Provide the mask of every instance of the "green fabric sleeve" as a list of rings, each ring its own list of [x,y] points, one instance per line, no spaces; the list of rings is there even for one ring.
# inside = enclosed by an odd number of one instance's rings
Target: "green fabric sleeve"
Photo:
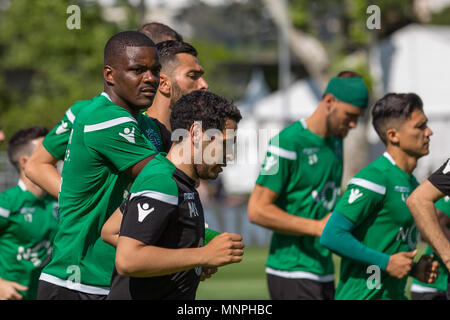
[[[383,270],[385,270],[388,264],[390,256],[387,254],[371,249],[365,246],[353,236],[351,232],[355,227],[354,223],[343,215],[336,211],[334,211],[330,217],[324,229],[320,238],[320,244],[328,248],[337,254],[344,257],[372,265],[377,265]]]
[[[210,242],[213,238],[222,233],[219,232],[208,228],[205,228],[205,245]]]

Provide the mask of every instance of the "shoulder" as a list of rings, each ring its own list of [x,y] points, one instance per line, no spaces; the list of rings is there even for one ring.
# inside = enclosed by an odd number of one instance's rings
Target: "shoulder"
[[[382,166],[378,163],[377,159],[366,167],[360,170],[348,183],[348,185],[356,185],[372,191],[383,195],[386,193],[387,179],[386,174],[387,170]]]
[[[23,200],[21,196],[23,192],[22,191],[19,186],[15,186],[0,193],[0,216],[2,216],[8,218],[12,213],[16,211],[21,207]]]
[[[130,192],[135,194],[147,191],[151,191],[165,195],[178,197],[178,188],[173,176],[176,168],[173,164],[162,155],[158,154],[155,158],[150,161],[142,170],[131,187]]]
[[[299,122],[295,122],[282,130],[280,133],[271,138],[267,151],[274,155],[290,160],[297,160],[297,152],[301,138],[303,129]]]

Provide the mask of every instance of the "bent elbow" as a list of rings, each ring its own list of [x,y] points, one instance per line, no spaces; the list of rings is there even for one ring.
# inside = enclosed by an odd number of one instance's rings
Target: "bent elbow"
[[[115,265],[117,272],[120,276],[131,276],[133,273],[133,268],[131,263],[129,262],[130,260],[123,257],[118,254],[116,254]]]
[[[259,224],[259,212],[257,207],[251,203],[249,203],[247,211],[248,211],[248,217],[250,222],[254,224]]]

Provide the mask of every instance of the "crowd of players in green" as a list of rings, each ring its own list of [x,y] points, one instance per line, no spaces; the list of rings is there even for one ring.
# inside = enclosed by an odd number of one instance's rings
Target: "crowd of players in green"
[[[242,237],[236,234],[207,229],[197,188],[200,179],[215,179],[233,156],[225,146],[235,143],[241,113],[231,102],[210,92],[197,59],[197,51],[172,29],[159,23],[145,24],[139,31],[125,31],[111,37],[105,46],[104,65],[104,91],[94,98],[77,102],[68,109],[63,118],[51,131],[38,127],[26,128],[13,135],[8,141],[8,156],[21,175],[18,185],[0,194],[0,299],[194,299],[199,282],[212,276],[220,266],[241,261],[244,250]],[[374,128],[386,147],[385,153],[355,175],[349,182],[341,196],[343,164],[343,140],[367,109],[368,91],[360,75],[351,71],[344,71],[331,79],[314,113],[309,117],[295,122],[271,139],[258,179],[249,200],[248,213],[250,221],[273,231],[266,269],[270,299],[404,299],[407,276],[415,277],[411,290],[413,299],[445,299],[449,264],[446,239],[450,222],[450,203],[446,197],[435,204],[439,214],[432,224],[440,223],[436,238],[421,229],[439,255],[431,248],[414,264],[418,233],[412,213],[414,205],[408,198],[419,184],[412,174],[420,158],[428,154],[431,133],[421,100],[415,93],[388,94],[376,102],[371,111]],[[428,179],[437,191],[429,198],[434,201],[448,193],[447,168],[446,164]],[[332,251],[342,257],[339,283],[335,289]],[[55,166],[59,160],[65,160],[61,175]],[[210,159],[205,159],[204,148],[211,148]],[[172,132],[182,133],[172,140]]]

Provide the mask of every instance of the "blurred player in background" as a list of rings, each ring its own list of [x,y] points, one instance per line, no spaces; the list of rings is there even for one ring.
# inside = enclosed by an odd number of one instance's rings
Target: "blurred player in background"
[[[319,244],[319,238],[327,220],[339,197],[343,167],[343,139],[350,129],[355,128],[359,117],[363,115],[368,102],[368,90],[361,77],[354,72],[344,71],[331,79],[315,112],[308,118],[297,121],[283,130],[280,134],[271,139],[265,160],[249,200],[248,211],[250,221],[273,231],[269,255],[266,264],[267,279],[271,299],[292,299],[325,300],[334,298],[334,268],[330,251]]]
[[[31,155],[37,146],[41,144],[43,139],[48,132],[48,128],[40,127],[28,127],[20,130],[13,134],[8,143],[8,156],[10,161],[19,173],[20,179],[17,186],[0,193],[0,300],[36,299],[39,275],[42,269],[49,260],[52,249],[52,242],[57,229],[57,201],[24,175],[24,168]]]
[[[2,126],[0,122],[0,145],[4,142],[5,138],[5,135],[2,129]]]

